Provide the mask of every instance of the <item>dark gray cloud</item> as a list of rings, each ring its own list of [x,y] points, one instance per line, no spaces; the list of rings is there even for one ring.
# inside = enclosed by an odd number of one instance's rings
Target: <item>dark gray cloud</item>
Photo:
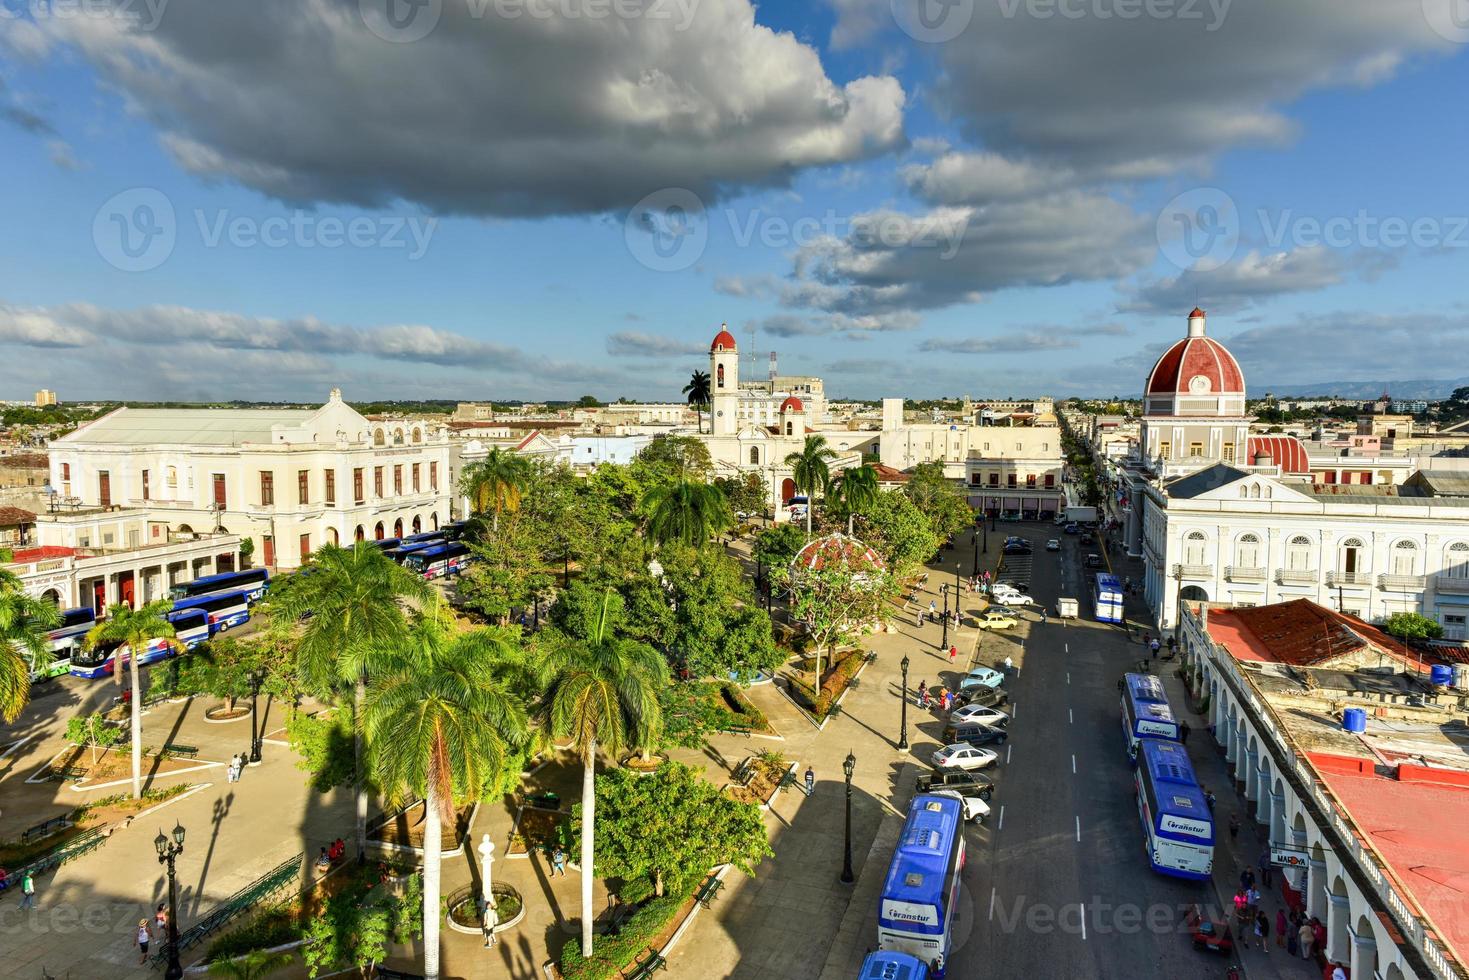
[[[1126,295],[1119,307],[1122,311],[1149,314],[1181,315],[1196,304],[1217,312],[1237,312],[1279,295],[1320,290],[1341,283],[1354,272],[1370,278],[1397,260],[1392,254],[1376,252],[1347,252],[1316,245],[1278,253],[1248,252],[1209,272],[1195,270],[1144,283]]]
[[[1098,324],[1090,326],[1034,326],[1017,332],[986,336],[931,338],[920,344],[920,349],[926,351],[967,354],[1014,353],[1079,348],[1083,339],[1100,336],[1114,337],[1128,335],[1128,329],[1122,324]]]
[[[707,348],[705,344],[664,336],[632,331],[619,331],[607,337],[606,348],[608,354],[617,357],[651,357],[658,358],[695,356],[707,353]]]

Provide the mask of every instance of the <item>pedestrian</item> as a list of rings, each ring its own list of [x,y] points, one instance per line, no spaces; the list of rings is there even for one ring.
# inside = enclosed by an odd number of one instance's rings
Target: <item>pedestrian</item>
[[[1042,607],[1041,612],[1041,621],[1044,625],[1048,619],[1048,611],[1046,607]]]
[[[1276,946],[1284,946],[1287,932],[1289,931],[1285,909],[1283,907],[1277,911],[1275,926]]]
[[[951,665],[956,663],[958,652],[956,644],[951,644],[949,651],[949,660]]]
[[[1241,879],[1247,891],[1251,891],[1255,889],[1256,879],[1254,872],[1247,868],[1241,873]]]
[[[21,888],[22,892],[22,898],[20,904],[20,908],[30,909],[34,909],[34,901],[35,887],[33,875],[30,870],[26,870],[23,876]]]
[[[1260,871],[1260,878],[1267,890],[1273,886],[1273,868],[1270,858],[1270,851],[1266,847],[1262,852],[1257,862],[1257,865]]]
[[[923,704],[927,697],[928,686],[925,679],[921,679],[917,689],[917,696],[919,704]]]
[[[567,857],[565,852],[558,843],[553,847],[551,858],[553,869],[553,876],[557,874],[564,877],[566,876],[566,863]],[[808,785],[810,774],[809,769],[808,772]]]
[[[484,912],[482,927],[484,938],[484,948],[488,949],[494,946],[496,942],[495,929],[499,923],[499,917],[494,905],[486,904]]]
[[[159,937],[166,937],[167,933],[168,917],[168,912],[164,903],[159,903],[155,913],[155,920]]]
[[[920,629],[924,624],[924,611],[921,605],[918,609],[916,617],[916,624]]]
[[[943,696],[943,706],[945,711],[948,712],[952,711],[954,694],[952,690],[946,689]]]
[[[1314,933],[1309,922],[1303,922],[1297,931],[1299,949],[1301,958],[1309,961],[1312,957],[1312,948],[1314,941]]]
[[[140,951],[140,957],[139,964],[140,966],[146,963],[148,954],[148,950],[151,938],[151,933],[147,919],[140,919],[137,932],[137,941]]]
[[[935,600],[930,600],[928,611],[928,616],[931,621],[938,622],[938,613]]]
[[[1258,909],[1260,905],[1261,899],[1260,893],[1252,884],[1247,893],[1248,904],[1253,909]]]
[[[1327,930],[1324,924],[1316,917],[1312,917],[1310,921],[1313,934],[1314,949],[1323,957],[1327,948]]]
[[[1263,911],[1259,911],[1256,916],[1254,926],[1255,935],[1259,943],[1261,950],[1268,955],[1269,949],[1269,938],[1270,926],[1268,918]]]
[[[814,789],[814,772],[812,768],[808,766],[804,778],[806,790],[806,795],[810,797]],[[923,693],[923,697],[926,701],[927,694],[926,689]]]
[[[1293,921],[1290,928],[1285,930],[1286,936],[1286,950],[1289,956],[1296,957],[1300,955],[1300,942],[1299,929]]]
[[[1231,840],[1237,839],[1240,828],[1240,821],[1237,813],[1231,813],[1229,820],[1229,831]]]
[[[1180,723],[1180,739],[1181,743],[1186,744],[1191,729],[1187,722],[1185,721]]]
[[[1150,641],[1149,647],[1151,652],[1152,659],[1156,660],[1158,658],[1160,649],[1160,643],[1157,637],[1153,637]]]
[[[1337,963],[1332,971],[1331,980],[1347,980],[1347,976],[1341,964]]]

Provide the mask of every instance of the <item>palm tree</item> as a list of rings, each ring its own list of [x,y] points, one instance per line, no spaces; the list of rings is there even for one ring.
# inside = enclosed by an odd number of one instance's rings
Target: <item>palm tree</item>
[[[615,759],[624,746],[642,747],[655,743],[663,725],[657,691],[668,682],[668,666],[663,656],[645,644],[612,637],[608,628],[608,606],[612,599],[611,588],[604,593],[601,613],[590,637],[569,639],[548,649],[545,665],[550,680],[542,704],[542,716],[553,735],[570,738],[583,763],[581,866],[582,902],[582,954],[590,957],[593,946],[593,852],[595,821],[595,763],[599,747],[605,747]]]
[[[682,478],[674,482],[651,487],[644,495],[640,506],[647,519],[647,535],[656,544],[675,542],[698,548],[713,536],[728,528],[733,519],[726,495],[715,486]]]
[[[797,488],[805,492],[807,496],[806,521],[808,538],[811,533],[816,491],[826,491],[831,481],[828,460],[836,458],[836,453],[828,448],[825,437],[820,435],[807,435],[802,450],[788,454],[784,464],[792,468],[792,477]]]
[[[872,467],[865,465],[844,470],[840,475],[835,486],[843,507],[847,513],[847,533],[849,537],[854,534],[854,516],[870,507],[876,502],[879,491],[876,472]]]
[[[702,413],[709,405],[711,401],[711,382],[710,375],[706,372],[695,370],[690,381],[683,389],[687,397],[687,404],[695,407],[698,414],[699,424],[699,430],[702,434]]]
[[[220,960],[210,964],[208,968],[208,974],[228,980],[264,980],[271,974],[284,968],[295,960],[294,951],[273,951],[260,949],[233,959]]]
[[[467,467],[461,477],[460,484],[461,493],[470,498],[472,508],[475,513],[492,512],[492,527],[497,530],[501,513],[515,513],[519,508],[523,492],[529,479],[530,469],[528,459],[497,447],[489,450],[486,458]]]
[[[132,792],[134,800],[141,797],[141,695],[137,663],[151,645],[160,643],[180,653],[185,647],[176,638],[175,629],[167,617],[173,608],[172,601],[165,599],[145,604],[135,609],[119,604],[108,614],[108,618],[88,632],[84,641],[84,649],[91,649],[101,644],[114,643],[119,644],[114,654],[114,665],[126,646],[131,694],[130,726],[131,740]]]
[[[308,568],[297,574],[270,600],[271,612],[291,622],[306,618],[296,650],[298,669],[309,690],[353,688],[357,858],[365,863],[368,784],[363,739],[362,714],[369,679],[403,643],[408,623],[402,602],[411,599],[421,604],[431,602],[435,594],[425,581],[391,560],[372,542],[362,541],[347,549],[332,545],[323,546],[313,556]]]
[[[21,590],[19,580],[10,572],[0,569],[0,718],[7,722],[13,721],[28,702],[30,690],[30,670],[51,655],[47,633],[60,624],[61,616],[55,605],[45,600],[32,597]]]
[[[528,739],[528,720],[520,701],[496,675],[495,664],[514,657],[502,633],[487,628],[456,634],[452,614],[437,601],[415,616],[386,674],[377,679],[366,704],[365,725],[375,782],[393,796],[420,796],[424,801],[423,941],[425,978],[438,978],[442,821],[454,819],[456,796],[460,801],[474,800],[499,776],[508,747]]]

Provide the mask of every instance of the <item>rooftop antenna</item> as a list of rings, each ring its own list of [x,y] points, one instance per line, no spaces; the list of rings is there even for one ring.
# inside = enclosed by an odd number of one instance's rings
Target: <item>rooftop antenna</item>
[[[758,327],[756,321],[752,319],[748,322],[747,326],[750,336],[750,341],[748,346],[749,358],[751,363],[748,368],[748,377],[753,381],[754,373],[758,365],[756,358],[755,346]]]
[[[772,390],[778,374],[777,361],[777,352],[773,350],[769,354],[769,379],[772,384]]]

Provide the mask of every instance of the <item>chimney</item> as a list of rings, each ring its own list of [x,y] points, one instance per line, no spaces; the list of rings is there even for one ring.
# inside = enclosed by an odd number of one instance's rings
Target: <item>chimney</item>
[[[1192,338],[1203,337],[1205,334],[1205,312],[1200,308],[1196,307],[1191,313],[1188,319],[1188,336]]]

